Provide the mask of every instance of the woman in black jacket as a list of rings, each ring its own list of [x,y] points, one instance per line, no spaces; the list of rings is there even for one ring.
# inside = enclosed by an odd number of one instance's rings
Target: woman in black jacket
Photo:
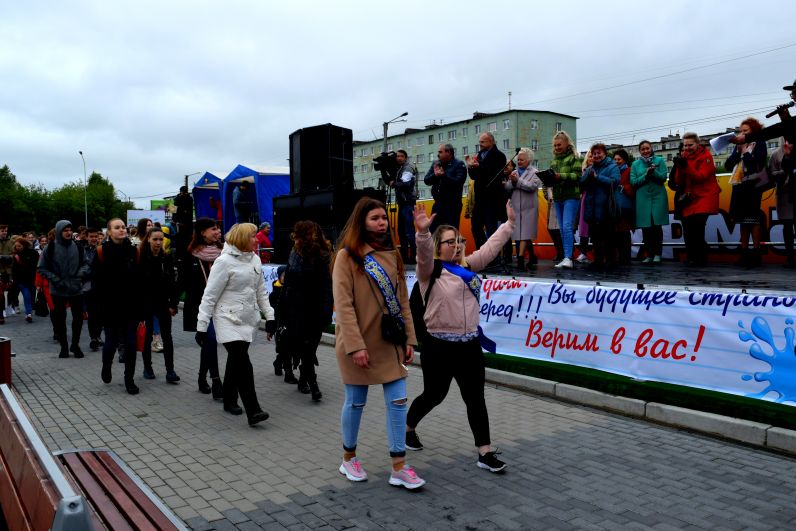
[[[134,395],[140,392],[134,381],[136,358],[136,331],[139,321],[139,313],[137,291],[137,254],[135,248],[127,237],[127,230],[123,221],[117,217],[108,222],[108,239],[99,246],[92,265],[92,288],[97,292],[105,336],[101,376],[104,383],[110,383],[112,379],[112,362],[118,345],[123,343],[125,354],[124,382],[127,392]]]
[[[187,256],[183,261],[180,277],[182,291],[186,291],[183,311],[183,330],[196,332],[198,312],[212,265],[221,252],[222,246],[220,242],[221,232],[214,220],[205,217],[195,220],[193,238],[187,249]],[[222,384],[219,372],[217,351],[218,347],[212,320],[211,319],[205,340],[201,343],[200,366],[198,380],[198,390],[205,395],[211,393],[214,400],[223,400]],[[206,381],[208,371],[211,377],[212,387]]]
[[[278,317],[278,327],[284,327],[283,338],[287,344],[286,349],[292,356],[294,367],[299,364],[298,390],[302,393],[310,394],[313,401],[321,401],[322,395],[318,385],[315,368],[318,363],[316,353],[322,333],[331,322],[332,312],[332,286],[330,268],[330,247],[321,228],[317,223],[308,220],[297,222],[293,230],[294,246],[290,254],[279,304]]]
[[[152,367],[152,350],[153,322],[156,317],[160,325],[160,331],[163,344],[163,353],[166,371],[166,382],[177,383],[181,380],[174,370],[174,350],[171,330],[173,317],[178,313],[178,300],[172,258],[163,250],[164,234],[161,228],[151,228],[144,236],[138,249],[139,271],[139,287],[141,318],[145,321],[147,332],[142,353],[144,368],[143,374],[145,379],[155,379]]]
[[[11,272],[12,278],[22,294],[23,298],[27,322],[32,323],[33,301],[33,297],[35,293],[35,278],[39,257],[38,253],[32,249],[29,241],[24,238],[17,238],[14,243],[12,268]]]

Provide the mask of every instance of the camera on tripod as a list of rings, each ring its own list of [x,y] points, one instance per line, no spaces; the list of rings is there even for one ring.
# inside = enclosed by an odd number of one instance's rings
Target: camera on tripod
[[[398,171],[401,168],[397,161],[397,155],[393,150],[388,152],[383,152],[377,157],[373,159],[375,170],[380,171],[383,182],[389,186],[396,180]]]

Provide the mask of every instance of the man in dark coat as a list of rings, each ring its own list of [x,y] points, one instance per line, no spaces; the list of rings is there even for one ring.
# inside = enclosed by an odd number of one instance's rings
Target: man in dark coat
[[[471,220],[473,237],[478,250],[497,229],[499,224],[506,221],[506,206],[507,197],[503,183],[503,170],[507,160],[505,155],[495,146],[495,139],[492,133],[487,132],[480,135],[479,140],[480,149],[477,155],[467,158],[468,174],[474,182],[474,206]]]
[[[467,171],[464,163],[454,157],[454,147],[450,144],[441,144],[438,148],[438,159],[424,176],[424,183],[432,187],[431,192],[435,202],[431,212],[436,215],[430,228],[432,232],[440,225],[451,225],[458,229],[461,215],[463,186],[467,176]]]
[[[796,120],[789,113],[788,108],[794,105],[796,101],[796,79],[794,83],[783,87],[783,89],[789,91],[792,102],[777,107],[777,113],[780,118],[781,122],[765,128],[758,132],[747,135],[740,134],[730,141],[735,144],[742,144],[752,142],[769,140],[774,138],[783,137],[791,144],[796,144]]]

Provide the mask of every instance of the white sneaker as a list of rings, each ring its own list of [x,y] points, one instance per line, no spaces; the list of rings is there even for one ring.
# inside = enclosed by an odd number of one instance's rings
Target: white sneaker
[[[361,463],[357,457],[353,457],[350,461],[343,461],[339,468],[339,473],[345,475],[347,479],[353,482],[367,481],[367,475]]]
[[[412,467],[405,465],[400,471],[392,471],[388,481],[390,485],[397,486],[402,486],[407,489],[412,490],[419,488],[425,485],[426,481],[418,476]]]
[[[6,309],[5,313],[6,317],[15,315],[16,313],[15,309],[11,306],[10,305],[6,307]]]
[[[573,261],[569,258],[564,258],[562,261],[554,266],[555,268],[559,268],[572,269],[573,267]]]
[[[581,254],[576,260],[578,263],[587,265],[591,263],[591,261],[585,254]]]

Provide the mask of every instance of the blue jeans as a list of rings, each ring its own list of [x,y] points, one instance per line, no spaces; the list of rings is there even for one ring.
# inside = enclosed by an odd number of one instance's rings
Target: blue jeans
[[[160,335],[161,333],[159,320],[156,316],[153,320],[152,330],[152,334],[156,335]]]
[[[405,439],[407,411],[407,399],[406,378],[401,378],[383,385],[383,389],[387,415],[386,422],[388,444],[391,457],[401,457],[405,455]],[[363,411],[366,404],[369,386],[361,385],[345,384],[345,398],[341,415],[341,427],[344,451],[354,451],[357,445],[358,433]]]
[[[25,311],[26,315],[31,315],[33,312],[33,299],[34,287],[19,283],[18,286],[22,294],[24,303]]]
[[[577,199],[569,199],[562,201],[556,201],[556,212],[558,222],[561,232],[565,258],[572,259],[574,243],[574,225],[578,214],[578,210],[580,201]]]

